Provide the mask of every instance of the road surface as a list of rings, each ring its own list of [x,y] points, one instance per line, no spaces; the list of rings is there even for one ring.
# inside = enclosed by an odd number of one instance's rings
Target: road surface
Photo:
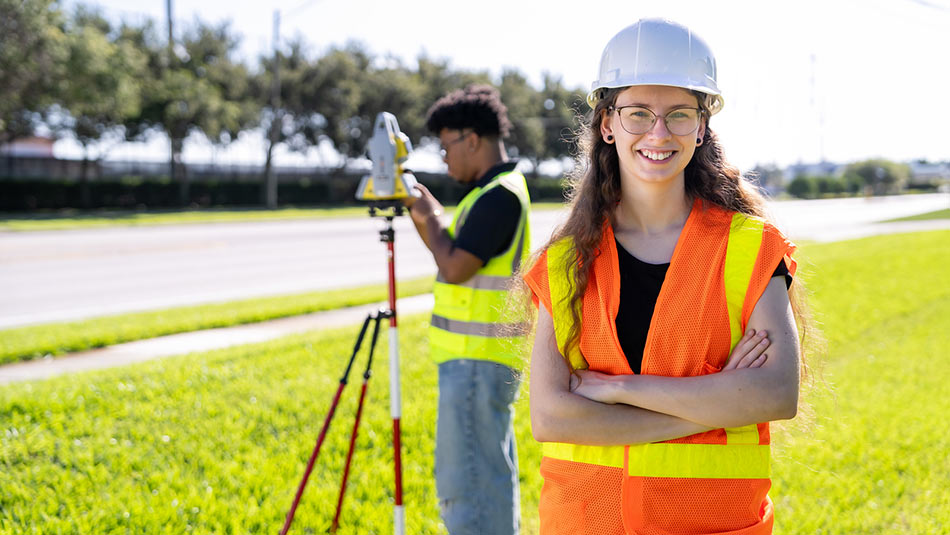
[[[379,240],[382,219],[360,218],[115,228],[64,231],[0,232],[0,329],[10,327],[193,304],[356,286],[387,280],[386,248]],[[895,230],[872,222],[950,207],[950,195],[936,194],[893,197],[780,202],[770,205],[777,222],[793,239],[836,240]],[[406,216],[395,220],[397,280],[434,274],[436,266]],[[565,211],[536,211],[532,216],[532,247],[541,246],[558,222],[564,219]]]

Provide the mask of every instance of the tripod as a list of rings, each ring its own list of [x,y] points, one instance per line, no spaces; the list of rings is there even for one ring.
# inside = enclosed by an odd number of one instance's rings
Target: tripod
[[[337,530],[351,462],[371,370],[373,350],[376,344],[381,319],[389,319],[390,404],[393,427],[393,439],[395,482],[394,497],[394,535],[405,535],[405,520],[402,495],[401,439],[400,423],[401,413],[401,403],[396,305],[395,260],[393,218],[402,214],[404,207],[400,201],[377,201],[370,204],[369,211],[371,217],[385,217],[386,227],[379,232],[381,242],[387,243],[388,275],[388,308],[369,313],[364,321],[346,368],[311,456],[280,534],[286,535],[290,528],[297,508],[335,412],[352,366],[371,321],[375,321],[367,364],[363,376],[363,382],[346,460],[335,514],[329,532],[334,534]]]

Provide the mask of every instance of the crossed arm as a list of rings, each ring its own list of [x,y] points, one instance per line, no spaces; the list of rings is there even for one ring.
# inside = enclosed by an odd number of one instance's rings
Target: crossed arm
[[[799,357],[797,332],[784,282],[780,276],[771,280],[751,315],[745,335],[733,351],[725,368],[719,373],[696,377],[668,377],[645,375],[612,376],[589,371],[579,371],[573,376],[556,346],[552,317],[544,307],[540,307],[535,343],[531,362],[530,405],[533,434],[537,440],[596,445],[634,444],[667,440],[722,427],[734,427],[773,420],[793,418],[797,410],[799,378]],[[753,333],[770,333],[768,338]]]

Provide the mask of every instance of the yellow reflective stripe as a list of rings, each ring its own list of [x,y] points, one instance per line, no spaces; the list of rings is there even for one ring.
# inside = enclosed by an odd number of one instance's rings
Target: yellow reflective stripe
[[[551,245],[547,251],[547,260],[548,282],[553,310],[550,311],[553,321],[557,346],[562,355],[566,355],[572,369],[587,369],[588,365],[580,352],[579,347],[575,343],[570,349],[566,348],[568,336],[572,320],[569,299],[573,285],[572,277],[567,276],[564,266],[571,265],[571,275],[575,271],[573,241],[569,238],[564,238]]]
[[[550,458],[609,467],[623,468],[624,446],[611,446],[607,447],[547,442],[542,444],[542,456]]]
[[[653,443],[630,446],[627,474],[632,477],[702,478],[721,479],[765,479],[770,477],[770,445],[673,444],[667,443]]]
[[[716,479],[764,479],[770,477],[770,446],[753,444],[732,445],[651,443],[630,446],[627,474],[632,477],[707,478]],[[549,458],[608,467],[623,468],[624,446],[591,446],[557,443],[543,443],[542,455]]]
[[[724,268],[724,275],[725,293],[729,318],[731,339],[730,350],[734,348],[743,335],[741,323],[743,305],[763,236],[764,221],[737,212],[733,217],[729,235]]]
[[[727,436],[727,444],[731,445],[754,444],[759,444],[759,436],[758,427],[756,424],[734,428],[724,428]]]

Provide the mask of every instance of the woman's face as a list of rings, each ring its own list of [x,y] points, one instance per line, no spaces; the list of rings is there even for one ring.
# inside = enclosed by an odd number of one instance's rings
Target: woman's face
[[[696,112],[698,105],[696,97],[686,89],[664,86],[631,86],[618,94],[612,111],[606,111],[601,124],[601,134],[605,142],[615,144],[618,153],[621,176],[625,184],[630,180],[660,184],[678,180],[682,183],[684,170],[697,148],[697,138],[702,138],[705,131],[705,123],[700,116],[697,127],[688,132],[682,132]],[[652,128],[636,135],[627,130],[640,131],[635,125],[648,125],[651,118],[650,112],[657,116]],[[677,134],[671,133],[667,123],[673,124]],[[612,141],[607,140],[612,135]]]

